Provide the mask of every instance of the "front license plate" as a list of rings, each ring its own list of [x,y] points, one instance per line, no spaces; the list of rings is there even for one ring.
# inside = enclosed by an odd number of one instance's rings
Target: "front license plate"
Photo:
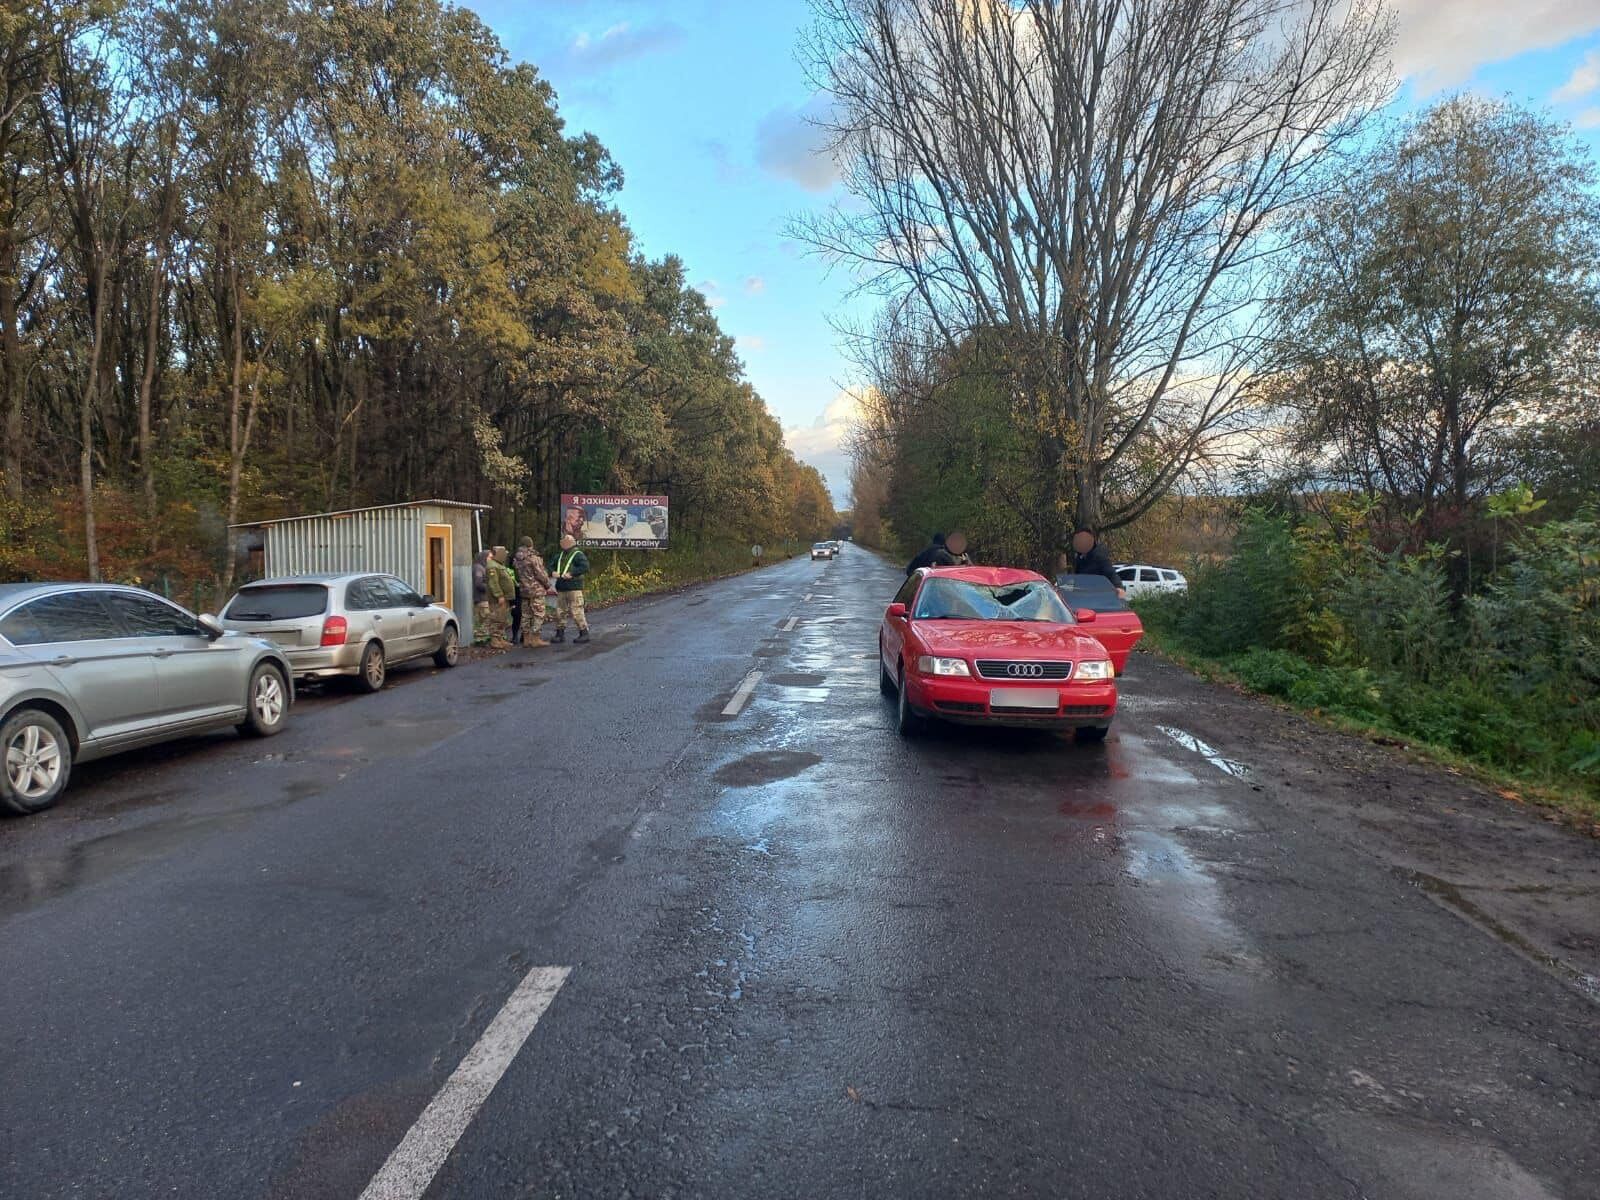
[[[990,702],[991,707],[1012,708],[1026,708],[1053,711],[1059,707],[1059,693],[1054,689],[1014,688],[993,688],[991,692]]]

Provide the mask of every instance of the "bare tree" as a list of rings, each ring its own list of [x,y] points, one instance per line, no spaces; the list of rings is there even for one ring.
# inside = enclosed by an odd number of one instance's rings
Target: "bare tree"
[[[1071,522],[1113,528],[1142,514],[1236,426],[1249,401],[1248,370],[1266,340],[1257,326],[1269,285],[1268,260],[1285,245],[1281,217],[1324,187],[1325,170],[1390,92],[1383,63],[1391,26],[1374,0],[813,0],[817,21],[808,47],[816,84],[833,98],[827,125],[850,199],[801,229],[802,237],[856,271],[861,287],[917,309],[919,331],[954,351],[978,333],[1004,340],[1018,425],[1028,432],[1045,489],[1038,556],[1049,561]]]

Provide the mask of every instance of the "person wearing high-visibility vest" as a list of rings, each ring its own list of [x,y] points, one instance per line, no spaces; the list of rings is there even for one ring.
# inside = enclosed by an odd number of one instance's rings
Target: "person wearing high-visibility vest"
[[[556,606],[554,642],[559,643],[566,641],[566,623],[570,615],[578,631],[574,640],[578,645],[590,641],[588,623],[586,618],[582,580],[589,569],[588,557],[576,547],[576,540],[570,533],[561,537],[560,546],[549,565],[549,573],[556,591]]]

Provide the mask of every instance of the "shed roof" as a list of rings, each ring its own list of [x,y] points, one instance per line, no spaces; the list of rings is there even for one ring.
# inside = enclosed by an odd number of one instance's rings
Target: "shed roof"
[[[440,499],[426,499],[408,502],[332,511],[233,524],[229,529],[244,529],[291,522],[316,520],[320,518],[343,517],[361,513],[408,509],[423,507],[455,508],[476,511],[487,511],[492,507],[488,505]]]

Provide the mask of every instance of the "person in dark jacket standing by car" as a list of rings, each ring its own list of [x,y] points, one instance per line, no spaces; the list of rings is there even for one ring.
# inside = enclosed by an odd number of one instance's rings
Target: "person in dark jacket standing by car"
[[[1073,540],[1073,564],[1075,574],[1081,575],[1096,574],[1108,579],[1120,598],[1127,598],[1122,581],[1115,570],[1108,551],[1092,530],[1080,529],[1075,534]]]
[[[931,538],[929,546],[914,557],[907,566],[905,573],[908,577],[921,567],[955,566],[957,559],[947,550],[945,533],[935,532]]]
[[[578,631],[574,640],[578,645],[590,641],[583,591],[583,578],[590,568],[587,557],[576,545],[576,540],[570,533],[561,538],[560,547],[548,567],[556,591],[557,603],[553,642],[560,643],[566,640],[566,622],[570,615]]]

